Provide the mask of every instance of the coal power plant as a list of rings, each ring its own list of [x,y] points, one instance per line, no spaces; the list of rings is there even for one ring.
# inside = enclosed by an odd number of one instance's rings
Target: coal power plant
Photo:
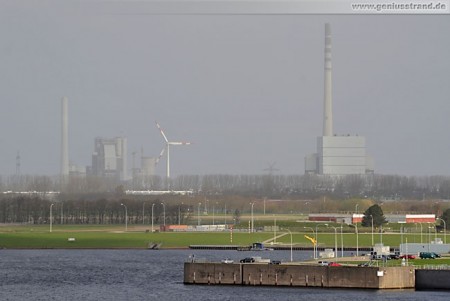
[[[317,138],[317,153],[311,154],[305,157],[305,174],[330,175],[338,176],[341,175],[357,175],[372,174],[374,171],[373,160],[366,152],[365,137],[361,136],[341,135],[334,134],[333,129],[332,98],[332,59],[331,26],[327,23],[325,26],[325,55],[324,78],[324,98],[323,121],[323,135]]]
[[[324,72],[323,133],[317,139],[317,152],[305,157],[305,174],[340,176],[374,174],[374,169],[373,159],[366,153],[366,141],[364,136],[354,135],[337,135],[333,129],[332,72],[332,49],[331,26],[327,23],[325,27]],[[135,166],[135,156],[137,152],[132,152],[133,158],[131,172],[128,171],[127,137],[106,138],[102,137],[95,138],[94,147],[91,166],[77,166],[69,162],[68,105],[68,98],[63,96],[62,101],[61,121],[61,179],[63,184],[69,176],[83,176],[90,175],[112,179],[122,182],[130,180],[135,184],[140,182],[140,186],[145,187],[147,182],[151,182],[151,177],[155,175],[155,169],[161,158],[165,155],[166,159],[166,179],[170,180],[169,146],[178,145],[189,145],[189,142],[177,142],[169,141],[161,127],[156,123],[158,129],[164,139],[164,147],[158,157],[146,157],[141,150],[141,168]]]

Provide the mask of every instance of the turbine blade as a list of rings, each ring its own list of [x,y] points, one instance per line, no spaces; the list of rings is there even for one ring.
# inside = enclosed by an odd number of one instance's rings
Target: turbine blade
[[[164,133],[163,129],[162,129],[158,123],[159,122],[155,122],[157,127],[160,131],[161,135],[162,135],[166,142],[167,143],[169,142],[165,134]]]
[[[189,142],[168,142],[169,145],[191,145],[191,143]]]
[[[155,164],[156,166],[158,164],[163,155],[165,151],[165,146],[160,153],[159,157],[156,159]]]

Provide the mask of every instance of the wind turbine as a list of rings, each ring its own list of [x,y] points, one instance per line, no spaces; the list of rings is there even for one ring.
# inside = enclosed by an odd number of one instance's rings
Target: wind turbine
[[[173,145],[189,145],[192,143],[188,142],[173,142],[169,141],[167,137],[162,129],[158,123],[157,121],[156,124],[156,125],[159,130],[165,141],[167,153],[167,159],[166,164],[167,162],[166,168],[167,172],[166,175],[167,179],[170,179],[170,146]],[[164,152],[164,148],[160,153],[160,157],[157,159],[161,158]]]

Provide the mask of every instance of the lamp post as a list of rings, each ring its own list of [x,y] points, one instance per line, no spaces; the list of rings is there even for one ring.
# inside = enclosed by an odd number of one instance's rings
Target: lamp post
[[[382,237],[383,230],[383,226],[381,223],[380,228],[380,243],[383,244],[383,235]]]
[[[355,207],[355,213],[356,211],[355,218],[355,223],[356,239],[356,256],[359,256],[359,237],[357,225],[356,216],[358,213],[358,208],[359,204],[356,204]]]
[[[276,219],[275,214],[273,215],[274,219],[274,229],[273,227],[274,231],[274,243],[276,243]]]
[[[322,225],[327,226],[329,225],[327,224],[318,224],[317,226],[316,224],[316,228],[315,237],[316,243],[315,254],[316,252],[315,257],[316,258],[318,258],[318,227]]]
[[[251,231],[253,234],[254,230],[254,225],[253,210],[254,202],[250,203],[251,205]]]
[[[293,259],[293,243],[292,232],[288,229],[286,230],[289,232],[291,241],[290,244],[290,260],[292,263]]]
[[[144,210],[145,206],[145,202],[143,202],[142,213],[143,218],[142,223],[144,226],[145,222],[145,208]]]
[[[430,248],[431,238],[431,233],[430,229],[433,227],[429,226],[428,227],[428,232],[429,236],[428,245],[428,252],[430,252]]]
[[[151,219],[152,233],[154,232],[154,207],[155,203],[153,203],[152,206],[152,211],[151,209],[152,214]]]
[[[316,248],[317,240],[315,244],[313,244],[313,256],[315,260],[316,258],[315,253]],[[302,227],[306,229],[311,229],[313,233],[314,237],[315,236],[315,232],[313,228],[311,227]]]
[[[166,210],[165,205],[162,201],[161,204],[162,206],[163,204],[163,224],[165,228],[166,225]],[[165,229],[164,230],[165,232]]]
[[[122,202],[121,205],[122,206],[124,206],[125,210],[125,229],[127,232],[127,222],[128,218],[127,213],[127,209],[126,204],[125,206]]]
[[[198,205],[198,226],[200,226],[200,212],[201,202],[199,202]]]
[[[371,228],[372,226],[371,231],[372,231],[371,236],[372,242],[372,246],[374,246],[374,226],[373,215],[370,215],[371,219]]]
[[[444,244],[446,244],[446,224],[445,220],[444,220],[440,218],[436,218],[436,220],[441,220],[444,224]]]
[[[213,204],[213,210],[212,208],[213,214],[213,227],[215,224],[215,205],[219,204],[216,202]]]
[[[178,213],[178,225],[181,225],[181,205],[185,204],[182,202],[180,206],[179,204]]]
[[[226,222],[227,218],[227,213],[226,202],[224,205],[224,223],[226,226],[227,222],[227,220]]]
[[[344,250],[343,237],[343,228],[342,223],[340,228],[341,230],[341,257],[344,257],[344,252],[343,254]]]
[[[422,223],[419,223],[421,230],[421,237],[420,235],[421,239],[421,245],[423,242],[423,230]]]
[[[50,206],[50,234],[52,231],[52,207],[54,206],[53,202]]]
[[[338,252],[337,247],[337,228],[333,226],[328,226],[334,229],[335,233],[335,258],[339,257],[337,255]]]

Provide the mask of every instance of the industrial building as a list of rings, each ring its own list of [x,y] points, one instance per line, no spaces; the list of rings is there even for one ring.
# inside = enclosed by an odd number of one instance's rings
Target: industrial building
[[[332,222],[350,224],[361,223],[364,216],[364,214],[356,213],[331,213],[321,214],[308,214],[308,221],[323,222]],[[385,217],[388,223],[403,223],[407,224],[422,223],[436,223],[436,214],[386,214]]]
[[[331,52],[331,28],[329,24],[325,24],[325,47],[324,94],[323,131],[323,136],[317,138],[317,153],[312,154],[305,156],[305,174],[333,175],[362,175],[374,172],[373,162],[372,158],[366,154],[366,148],[365,137],[360,136],[342,135],[333,134],[332,94],[332,75]]]
[[[92,157],[92,169],[91,171],[93,175],[107,177],[113,177],[119,180],[123,181],[127,180],[127,139],[124,137],[118,137],[110,139],[97,137],[95,140],[94,151]]]

